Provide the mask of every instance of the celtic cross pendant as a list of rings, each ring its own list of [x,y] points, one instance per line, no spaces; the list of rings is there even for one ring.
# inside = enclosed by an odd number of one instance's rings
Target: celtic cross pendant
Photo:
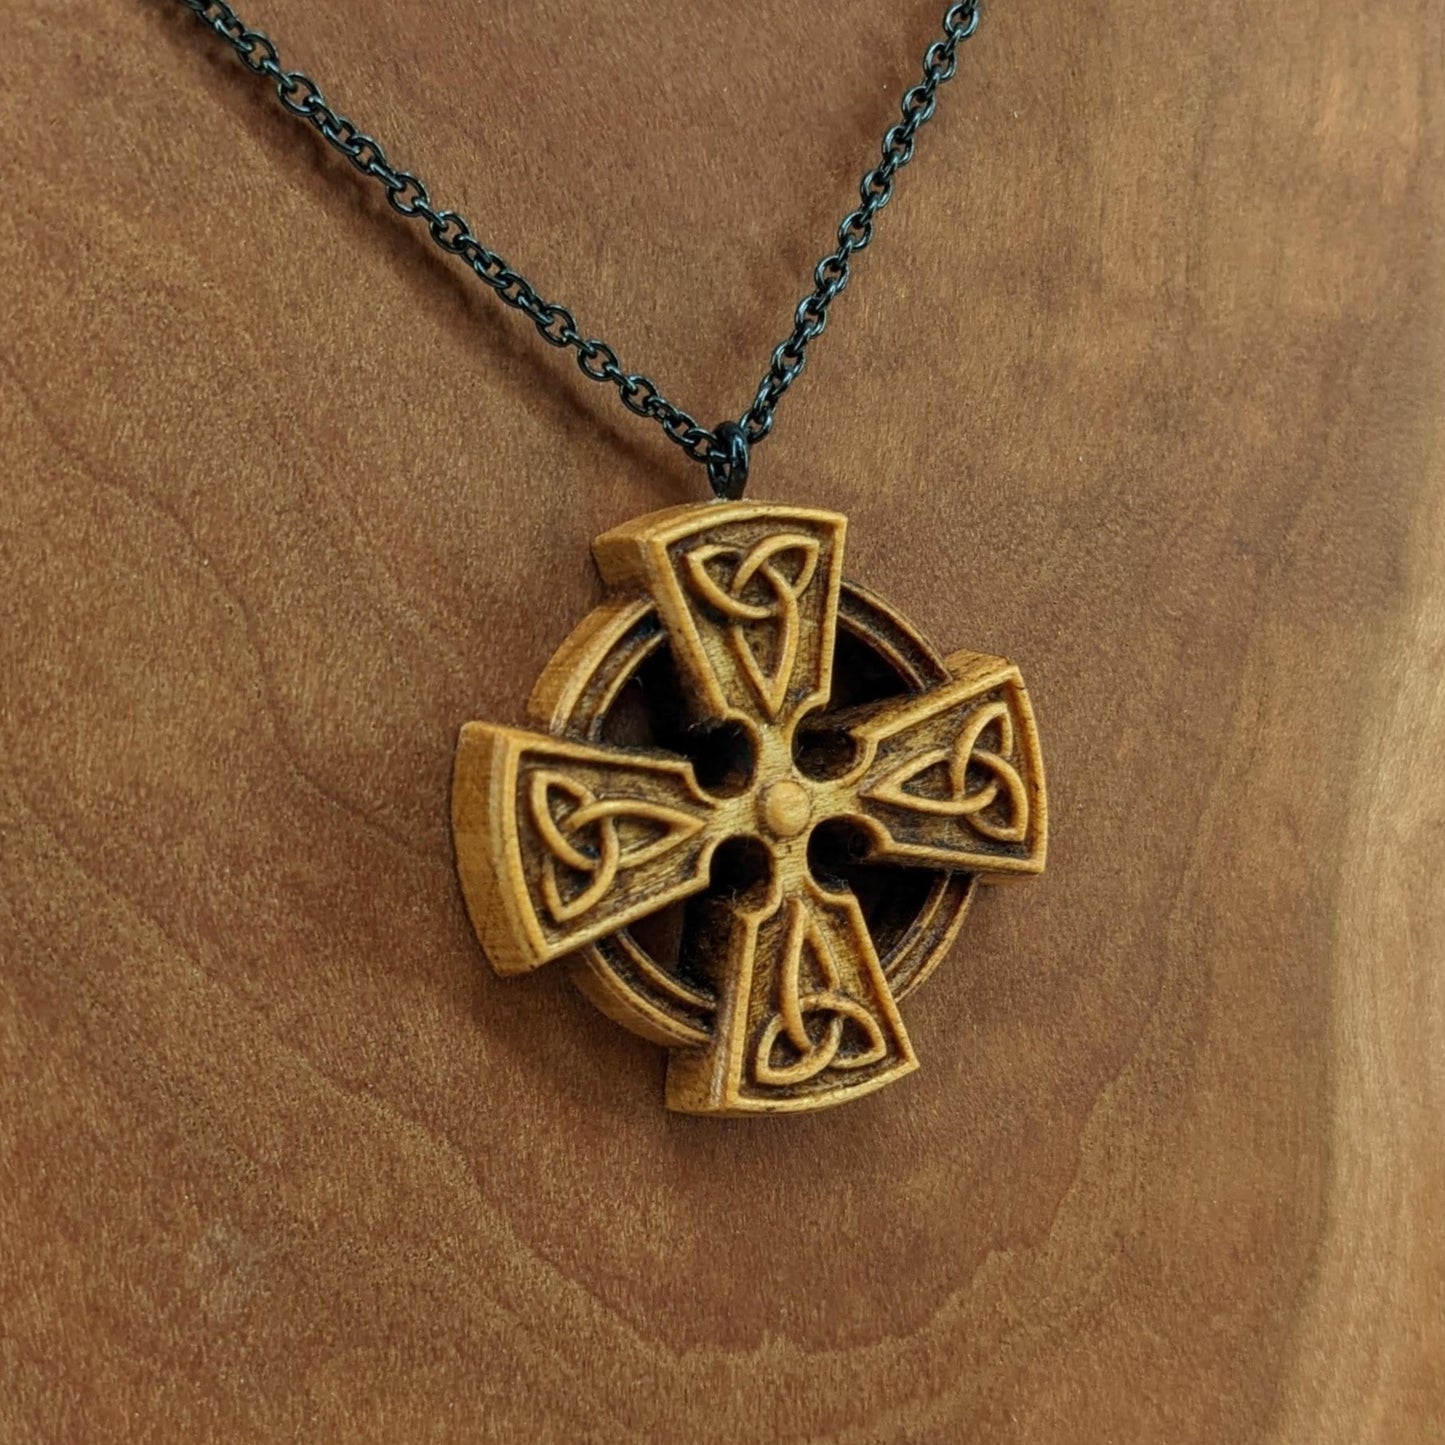
[[[929,974],[953,940],[978,883],[1034,875],[1044,867],[1046,826],[1043,772],[1032,711],[1017,669],[1000,659],[962,651],[942,659],[899,615],[842,575],[845,518],[829,512],[759,503],[712,503],[653,513],[597,539],[593,552],[612,597],[579,625],[542,674],[530,707],[539,732],[472,722],[462,729],[454,774],[453,819],[461,886],[479,939],[497,972],[511,975],[574,954],[579,985],[610,1017],[671,1050],[666,1099],[673,1110],[722,1115],[808,1110],[839,1103],[881,1087],[918,1067],[897,1003]]]

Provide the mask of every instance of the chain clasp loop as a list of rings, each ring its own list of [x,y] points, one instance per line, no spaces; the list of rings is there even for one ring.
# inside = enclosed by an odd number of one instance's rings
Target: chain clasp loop
[[[707,456],[707,468],[710,485],[717,498],[723,500],[739,500],[743,495],[748,479],[750,460],[750,445],[746,431],[738,422],[726,421],[715,426],[716,448]]]

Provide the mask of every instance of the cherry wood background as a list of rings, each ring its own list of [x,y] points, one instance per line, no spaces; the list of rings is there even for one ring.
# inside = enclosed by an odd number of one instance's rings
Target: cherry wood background
[[[7,1440],[1072,1441],[1435,1442],[1445,1431],[1445,1022],[1445,728],[1445,121],[1445,11],[1433,0],[996,1],[755,473],[754,492],[849,512],[851,568],[946,644],[1019,659],[1040,714],[1054,807],[1050,873],[981,901],[950,964],[906,1008],[924,1070],[866,1102],[810,1119],[713,1124],[662,1111],[663,1054],[606,1022],[555,974],[498,982],[472,940],[453,876],[447,791],[456,728],[470,716],[514,721],[548,653],[597,597],[588,540],[628,516],[698,496],[702,476],[421,242],[168,0],[4,5],[0,535],[0,1436]],[[705,419],[739,411],[934,26],[942,2],[714,5],[697,0],[256,0],[246,13],[506,254]]]

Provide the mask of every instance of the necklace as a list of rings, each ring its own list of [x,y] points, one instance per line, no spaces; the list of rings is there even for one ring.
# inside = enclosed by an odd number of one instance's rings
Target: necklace
[[[453,779],[453,827],[462,892],[481,944],[498,974],[521,974],[566,955],[582,990],[610,1017],[670,1050],[666,1103],[686,1113],[725,1115],[805,1111],[843,1102],[884,1086],[918,1067],[897,1003],[930,975],[952,943],[979,884],[1039,873],[1045,864],[1046,816],[1043,770],[1033,713],[1016,667],[972,651],[941,656],[903,617],[842,573],[846,518],[828,511],[743,500],[753,448],[770,434],[777,405],[798,377],[914,146],[980,17],[977,0],[952,4],[872,168],[860,183],[860,204],[843,221],[744,415],[709,429],[665,397],[650,377],[625,370],[616,353],[487,248],[457,211],[435,208],[420,179],[390,164],[381,145],[332,108],[308,74],[283,68],[275,44],[221,0],[179,0],[274,87],[280,102],[383,188],[395,212],[424,222],[437,247],[460,258],[505,304],[527,315],[548,344],[574,352],[579,368],[704,465],[715,500],[650,514],[597,538],[592,550],[610,596],[567,639],[544,670],[531,698],[532,730],[471,721],[461,729]]]

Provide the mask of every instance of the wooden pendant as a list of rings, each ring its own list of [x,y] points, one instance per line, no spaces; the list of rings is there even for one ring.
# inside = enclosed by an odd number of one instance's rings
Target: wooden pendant
[[[452,796],[460,880],[473,924],[496,972],[510,976],[572,954],[580,986],[610,1017],[670,1049],[666,1103],[688,1113],[725,1115],[818,1109],[876,1090],[918,1066],[896,1004],[928,975],[953,940],[978,883],[1030,876],[1045,865],[1046,821],[1043,771],[1032,711],[1017,669],[1001,659],[961,651],[943,659],[886,604],[842,576],[845,517],[824,511],[748,502],[708,503],[650,514],[597,539],[593,552],[612,596],[577,628],[546,667],[530,703],[539,732],[475,722],[462,727]]]

